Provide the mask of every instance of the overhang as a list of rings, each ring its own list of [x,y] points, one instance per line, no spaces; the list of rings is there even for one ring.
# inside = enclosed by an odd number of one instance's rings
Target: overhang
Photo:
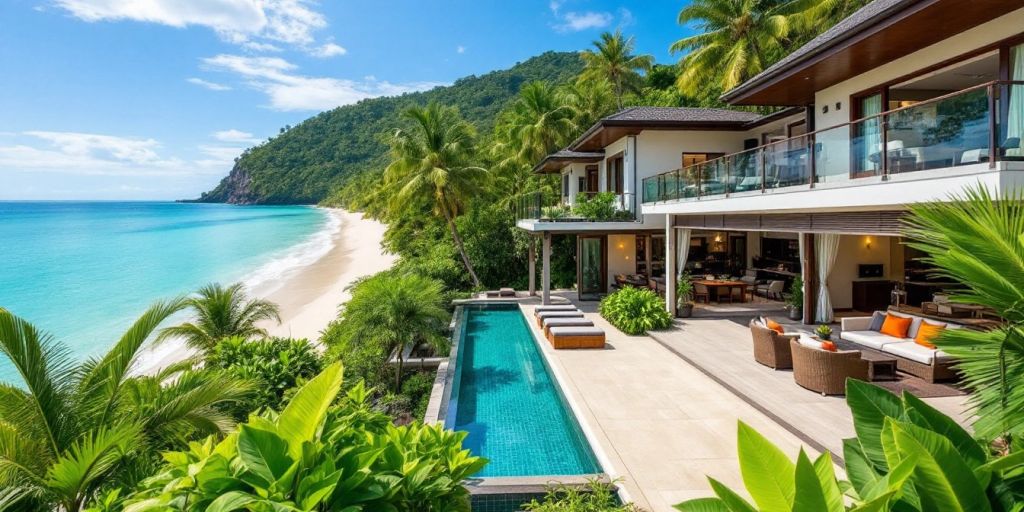
[[[585,152],[564,149],[548,155],[533,168],[533,173],[553,173],[560,172],[567,165],[573,163],[595,163],[601,161],[604,157],[604,150]]]

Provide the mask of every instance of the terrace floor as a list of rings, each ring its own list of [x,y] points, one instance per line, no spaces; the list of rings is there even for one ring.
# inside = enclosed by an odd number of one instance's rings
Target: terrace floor
[[[677,321],[672,329],[647,336],[626,336],[608,324],[596,312],[595,302],[576,303],[595,324],[606,330],[608,342],[605,350],[554,351],[546,343],[542,345],[583,423],[606,456],[607,472],[620,480],[630,500],[647,510],[670,511],[673,504],[691,498],[712,495],[705,475],[711,476],[734,488],[743,488],[736,453],[736,421],[751,425],[794,457],[802,445],[813,455],[828,449],[841,465],[841,438],[853,436],[851,417],[842,397],[824,397],[795,385],[790,371],[774,371],[753,361],[749,329],[737,318],[696,318]],[[962,421],[963,395],[926,398],[929,403]],[[537,303],[530,300],[521,304],[529,318]],[[529,322],[536,335],[540,335],[534,322]],[[569,293],[559,299],[569,303]]]

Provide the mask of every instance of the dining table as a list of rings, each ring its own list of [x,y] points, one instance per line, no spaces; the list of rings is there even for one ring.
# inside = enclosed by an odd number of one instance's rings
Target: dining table
[[[746,282],[738,280],[712,280],[704,279],[702,280],[694,280],[692,283],[701,284],[707,287],[709,291],[709,295],[713,295],[715,302],[720,302],[722,297],[721,293],[722,289],[726,290],[727,296],[731,297],[733,289],[737,288],[741,290],[740,297],[740,302],[746,302],[747,288],[750,285]]]

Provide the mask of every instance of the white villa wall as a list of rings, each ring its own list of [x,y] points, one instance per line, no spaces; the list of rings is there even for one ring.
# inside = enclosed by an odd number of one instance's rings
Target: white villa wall
[[[745,132],[735,131],[688,131],[646,130],[637,135],[637,166],[638,170],[637,183],[638,190],[642,179],[663,172],[681,168],[682,153],[735,153],[743,150],[743,140],[750,137]]]
[[[853,281],[858,279],[859,264],[883,264],[883,269],[887,278],[892,279],[891,273],[893,269],[891,245],[893,238],[880,236],[865,236],[843,235],[840,239],[838,256],[828,279],[828,283],[833,309],[852,309]],[[870,249],[866,246],[870,238]]]
[[[607,160],[611,157],[626,150],[627,142],[627,137],[623,137],[610,144],[604,148],[605,156],[605,160],[600,161],[599,176],[599,191],[607,191]]]
[[[975,49],[980,48],[1021,33],[1024,29],[1024,7],[989,22],[973,28],[930,46],[823,90],[817,92],[815,96],[815,111],[816,129],[823,129],[850,121],[850,96],[918,70],[944,61]],[[824,105],[829,105],[829,113],[821,113]],[[834,109],[837,102],[842,106],[839,110]]]
[[[607,242],[608,246],[607,275],[609,286],[614,283],[614,276],[618,274],[634,274],[636,271],[636,263],[635,259],[636,251],[636,235],[608,235]]]
[[[569,174],[569,195],[565,199],[564,203],[570,205],[574,204],[576,196],[580,191],[579,188],[579,178],[585,178],[585,169],[587,164],[577,163],[572,163],[563,168],[563,175]]]

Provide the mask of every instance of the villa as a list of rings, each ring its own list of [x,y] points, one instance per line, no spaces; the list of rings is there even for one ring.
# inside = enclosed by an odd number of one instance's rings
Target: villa
[[[778,299],[798,275],[804,284],[804,323],[832,321],[835,310],[868,312],[887,308],[895,294],[905,306],[930,304],[945,284],[931,280],[913,250],[900,243],[899,232],[906,203],[943,199],[966,186],[981,183],[998,193],[1024,183],[1024,9],[1018,1],[981,2],[876,0],[721,98],[735,107],[773,107],[775,112],[766,116],[735,110],[635,107],[601,120],[565,149],[550,155],[537,165],[534,172],[561,174],[561,203],[574,204],[579,195],[612,192],[621,215],[607,221],[545,216],[542,207],[524,208],[518,225],[542,242],[542,297],[549,301],[550,238],[555,234],[577,235],[578,298],[597,298],[625,278],[647,283],[664,295],[670,308],[675,304],[675,281],[683,270],[699,276],[743,276],[763,284],[763,295]],[[744,301],[751,290],[719,289],[720,300]]]

